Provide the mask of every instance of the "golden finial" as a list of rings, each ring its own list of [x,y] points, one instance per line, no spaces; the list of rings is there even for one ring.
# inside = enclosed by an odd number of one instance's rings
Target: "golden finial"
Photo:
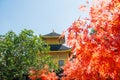
[[[54,33],[54,28],[53,31]]]

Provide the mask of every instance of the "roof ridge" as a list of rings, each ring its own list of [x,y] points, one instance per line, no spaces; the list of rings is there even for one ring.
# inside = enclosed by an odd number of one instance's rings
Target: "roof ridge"
[[[53,30],[53,31],[45,35],[42,36],[61,36],[61,34],[57,33]]]

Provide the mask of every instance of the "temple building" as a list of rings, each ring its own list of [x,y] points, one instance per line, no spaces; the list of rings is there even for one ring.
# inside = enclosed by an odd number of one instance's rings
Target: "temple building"
[[[63,66],[66,62],[67,58],[69,57],[71,53],[71,49],[68,47],[64,45],[65,41],[65,37],[61,39],[60,38],[61,34],[59,34],[55,32],[54,31],[54,30],[50,33],[42,36],[43,40],[50,46],[50,49],[49,53],[53,58],[53,62],[56,64],[58,64],[58,66]]]

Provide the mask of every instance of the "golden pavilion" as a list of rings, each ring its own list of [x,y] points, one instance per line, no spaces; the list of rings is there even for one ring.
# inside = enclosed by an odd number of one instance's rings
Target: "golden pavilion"
[[[65,37],[64,37],[60,39],[61,34],[59,34],[55,32],[54,31],[54,30],[50,33],[42,36],[43,40],[50,46],[50,50],[49,53],[53,58],[53,62],[56,64],[58,64],[58,66],[63,66],[66,62],[66,61],[70,55],[71,53],[71,48],[68,47],[64,45],[65,41]]]

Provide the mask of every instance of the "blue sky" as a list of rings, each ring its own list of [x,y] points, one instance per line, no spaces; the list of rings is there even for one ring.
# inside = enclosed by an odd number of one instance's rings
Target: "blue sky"
[[[30,29],[34,31],[35,35],[37,35],[42,34],[42,35],[46,34],[50,32],[54,29],[55,32],[61,33],[71,25],[73,21],[78,19],[79,16],[85,16],[88,14],[81,13],[79,9],[80,4],[84,4],[84,1],[86,0],[0,0],[0,34],[4,34],[9,31],[12,30],[17,33],[24,29]]]

